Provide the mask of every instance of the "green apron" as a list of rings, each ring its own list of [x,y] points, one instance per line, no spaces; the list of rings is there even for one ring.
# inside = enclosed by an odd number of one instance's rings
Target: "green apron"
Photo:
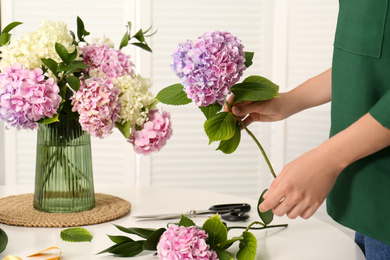
[[[340,7],[335,39],[332,72],[331,137],[349,126],[365,114],[370,113],[379,123],[390,129],[390,17],[388,17],[389,0],[340,0]],[[378,152],[349,165],[339,176],[334,187],[327,198],[327,212],[336,221],[361,233],[390,245],[390,196],[390,146]]]

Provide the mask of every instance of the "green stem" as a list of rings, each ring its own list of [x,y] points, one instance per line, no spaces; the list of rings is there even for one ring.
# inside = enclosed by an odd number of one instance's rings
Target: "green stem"
[[[251,230],[259,230],[271,228],[283,228],[288,227],[288,224],[281,224],[277,225],[272,225],[260,227],[256,228],[257,227],[249,227],[235,226],[229,227],[228,230],[235,229],[246,229],[246,231]]]
[[[239,123],[243,129],[247,132],[252,139],[253,139],[260,150],[268,166],[270,171],[274,178],[276,178],[276,175],[268,157],[265,151],[260,143],[254,135],[246,126],[239,117],[238,117],[232,113],[235,118]],[[226,103],[230,111],[232,111],[232,109],[231,105],[227,102]]]

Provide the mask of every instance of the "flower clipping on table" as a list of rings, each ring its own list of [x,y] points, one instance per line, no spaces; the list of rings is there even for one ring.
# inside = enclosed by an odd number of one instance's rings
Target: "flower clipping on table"
[[[5,27],[0,36],[0,49],[1,53],[0,68],[0,118],[6,122],[6,128],[29,129],[39,129],[39,124],[48,124],[59,121],[65,115],[74,117],[78,120],[83,130],[88,132],[93,137],[104,138],[112,134],[115,127],[124,135],[128,142],[133,144],[135,152],[146,155],[160,150],[172,134],[170,115],[167,111],[160,112],[154,107],[158,102],[151,91],[151,80],[135,73],[135,66],[130,57],[122,49],[130,44],[152,52],[145,39],[155,33],[147,34],[151,28],[145,31],[141,29],[131,37],[131,23],[127,23],[127,30],[121,41],[119,48],[115,48],[111,40],[105,36],[88,41],[89,32],[85,29],[83,21],[77,16],[77,33],[68,30],[67,26],[64,22],[42,21],[39,27],[36,31],[24,34],[19,37],[12,37],[10,31],[22,23],[14,22]]]
[[[205,221],[201,227],[196,225],[193,220],[183,215],[178,223],[170,223],[167,228],[161,228],[157,229],[133,227],[126,228],[126,227],[115,225],[119,230],[128,234],[141,237],[136,239],[125,236],[116,236],[108,235],[114,245],[98,253],[111,253],[118,257],[133,257],[138,255],[145,250],[148,251],[156,251],[158,259],[163,260],[231,260],[235,259],[240,260],[255,260],[257,252],[257,240],[254,234],[248,230],[262,230],[272,228],[286,228],[288,224],[269,225],[269,222],[255,221],[246,226],[228,226],[227,223],[222,222],[218,214],[216,214]],[[244,229],[241,235],[230,238],[228,237],[229,231],[234,229]],[[239,243],[238,249],[232,249],[233,252],[229,252],[232,245],[237,242]]]

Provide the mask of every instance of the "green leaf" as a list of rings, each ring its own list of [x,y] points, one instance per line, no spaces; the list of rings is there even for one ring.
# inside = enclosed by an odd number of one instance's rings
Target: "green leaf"
[[[205,131],[209,139],[209,144],[213,142],[213,141],[228,140],[234,136],[236,128],[236,123],[234,119],[234,117],[232,113],[224,112],[220,112],[211,118],[205,121],[204,126]]]
[[[234,152],[237,148],[239,145],[241,138],[241,129],[239,124],[237,122],[236,124],[236,128],[235,133],[233,137],[227,140],[222,140],[216,150],[220,150],[224,153],[226,154],[230,154]]]
[[[74,76],[67,76],[66,79],[66,81],[73,90],[77,92],[79,90],[80,86],[80,79]]]
[[[69,228],[61,231],[60,235],[62,240],[64,241],[73,242],[90,242],[92,239],[93,238],[89,231],[83,228],[77,227],[73,227],[75,228]]]
[[[63,62],[66,64],[69,64],[70,56],[70,55],[65,47],[61,44],[56,42],[55,45],[55,49],[58,54]]]
[[[118,244],[131,241],[134,242],[134,240],[128,237],[124,236],[114,236],[108,235],[108,236],[111,240],[112,241],[117,244]]]
[[[69,30],[69,32],[73,40],[72,39],[72,44],[77,46],[78,44],[76,40],[76,38],[74,32],[71,30]]]
[[[245,63],[244,63],[247,68],[251,66],[253,63],[254,52],[245,52],[245,61],[246,59]]]
[[[182,214],[181,218],[179,222],[179,226],[189,227],[193,226],[197,226],[196,225],[191,219],[187,217]]]
[[[139,236],[143,238],[148,238],[152,233],[156,231],[156,229],[144,228],[127,228],[117,225],[115,225],[118,229],[122,231],[130,234],[134,234]]]
[[[276,93],[278,93],[279,89],[279,86],[268,79],[264,77],[256,75],[252,75],[243,80],[243,82],[251,82],[262,83],[268,86],[269,87],[273,88]]]
[[[216,252],[219,260],[233,260],[233,258],[227,251],[223,249],[218,248],[214,250],[216,251]]]
[[[254,260],[256,256],[257,250],[257,242],[256,238],[251,232],[245,231],[243,233],[243,240],[240,240],[239,249],[239,250],[237,254],[237,260]]]
[[[222,105],[219,104],[219,103],[216,103],[206,106],[199,107],[201,111],[202,111],[206,118],[206,119],[210,119],[212,117],[222,109]]]
[[[84,36],[86,36],[90,34],[89,32],[85,30],[85,27],[83,22],[81,18],[79,17],[77,17],[77,33],[79,40],[80,41],[84,41]]]
[[[219,246],[219,248],[226,249],[230,247],[234,242],[239,241],[244,239],[244,238],[242,235],[238,237],[234,237],[228,240],[223,243],[222,242]]]
[[[52,59],[48,58],[50,59],[42,58],[41,60],[46,67],[51,70],[54,74],[55,75],[57,76],[57,73],[58,63]]]
[[[2,33],[0,36],[0,46],[2,46],[6,44],[10,41],[11,37],[11,34],[7,33]]]
[[[69,69],[74,71],[80,69],[86,69],[90,67],[82,61],[72,61],[69,65]]]
[[[4,230],[3,231],[0,227],[0,253],[1,253],[5,250],[8,243],[8,237]]]
[[[78,51],[77,53],[77,49],[76,47],[72,53],[70,53],[69,58],[69,62],[73,62],[77,57]]]
[[[126,122],[122,124],[122,123],[117,122],[115,123],[115,127],[118,128],[118,129],[127,140],[130,137],[131,133],[130,126],[130,122],[126,121]]]
[[[271,99],[278,96],[277,92],[274,87],[260,82],[248,82],[243,81],[245,82],[239,83],[237,84],[232,87],[231,90],[234,95],[235,100],[234,102],[235,104],[244,101],[262,101]]]
[[[21,22],[13,22],[9,24],[3,29],[2,34],[4,33],[8,33],[14,28],[17,26],[21,25],[23,23]]]
[[[115,256],[124,257],[132,257],[137,255],[143,251],[143,247],[144,241],[129,241],[118,244],[116,244],[98,253],[99,254],[106,253],[111,253],[117,255]]]
[[[143,43],[145,41],[144,34],[141,28],[133,37],[134,38],[136,38],[139,42]]]
[[[264,197],[263,199],[264,194],[269,190],[267,189],[265,189],[262,193],[260,197],[259,198],[257,206],[257,211],[260,218],[261,218],[265,225],[266,226],[271,223],[274,217],[274,214],[271,209],[265,212],[261,212],[259,209],[259,205],[264,201]]]
[[[134,42],[136,43],[131,43],[131,44],[141,48],[141,49],[145,50],[149,52],[152,52],[152,49],[145,43],[140,43]]]
[[[149,107],[149,111],[155,108],[156,106],[160,101],[156,99],[155,99],[151,105]]]
[[[163,89],[157,94],[156,99],[160,101],[162,103],[169,105],[184,105],[188,104],[192,102],[192,100],[188,98],[186,93],[184,92],[183,87],[181,84],[174,84]]]
[[[57,72],[64,72],[69,70],[70,68],[68,64],[67,66],[64,62],[60,62],[62,63],[59,63],[57,68]]]
[[[203,230],[207,233],[209,237],[207,239],[207,244],[209,244],[212,249],[217,248],[219,244],[224,243],[227,239],[227,229],[226,227],[220,219],[217,213],[216,215],[206,220],[202,227]]]
[[[154,232],[148,237],[143,246],[143,249],[146,250],[157,250],[157,245],[161,236],[166,230],[165,228],[160,228]]]
[[[75,73],[73,72],[77,71],[84,69],[87,69],[89,66],[84,63],[85,62],[79,61],[73,61],[68,65],[64,66],[64,70],[62,71],[66,71],[66,74]]]
[[[56,122],[59,122],[59,113],[55,114],[52,118],[46,117],[42,119],[41,119],[37,122],[40,124],[48,124]],[[58,110],[57,112],[59,112]]]
[[[126,32],[121,41],[119,49],[123,49],[122,48],[127,46],[129,42],[129,36],[128,32]]]

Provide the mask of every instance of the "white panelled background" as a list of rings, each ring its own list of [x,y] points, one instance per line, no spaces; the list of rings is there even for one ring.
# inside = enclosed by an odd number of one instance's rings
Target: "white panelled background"
[[[153,0],[119,0],[111,1],[97,0],[69,1],[37,0],[1,0],[1,27],[12,21],[23,21],[23,25],[16,28],[14,35],[19,35],[26,31],[35,30],[42,19],[61,20],[67,23],[69,29],[76,30],[76,15],[80,16],[84,21],[87,30],[96,36],[105,34],[118,44],[125,31],[126,22],[130,20],[135,28],[147,28],[152,24],[157,33],[147,40],[154,51],[152,55],[129,46],[125,49],[133,58],[139,73],[152,78],[154,94],[166,86],[180,82],[170,69],[171,54],[179,42],[195,38],[209,30],[226,30],[242,39],[246,51],[255,51],[254,64],[243,75],[264,75],[280,85],[281,91],[288,91],[307,79],[320,73],[331,66],[332,47],[338,8],[337,0]],[[194,104],[180,107],[163,106],[172,114],[174,133],[164,150],[147,157],[134,155],[131,147],[118,132],[103,140],[93,139],[93,162],[95,183],[107,184],[126,183],[133,185],[171,186],[214,191],[253,198],[257,198],[261,190],[267,187],[272,179],[263,158],[252,140],[244,132],[240,146],[234,154],[227,155],[215,150],[216,144],[209,145],[203,130],[204,116]],[[285,164],[325,140],[328,136],[330,107],[324,106],[302,112],[282,122],[275,123],[253,124],[250,127],[267,151],[276,171],[280,171]],[[0,130],[0,184],[33,184],[34,180],[36,132],[26,131],[4,130],[4,123]]]

